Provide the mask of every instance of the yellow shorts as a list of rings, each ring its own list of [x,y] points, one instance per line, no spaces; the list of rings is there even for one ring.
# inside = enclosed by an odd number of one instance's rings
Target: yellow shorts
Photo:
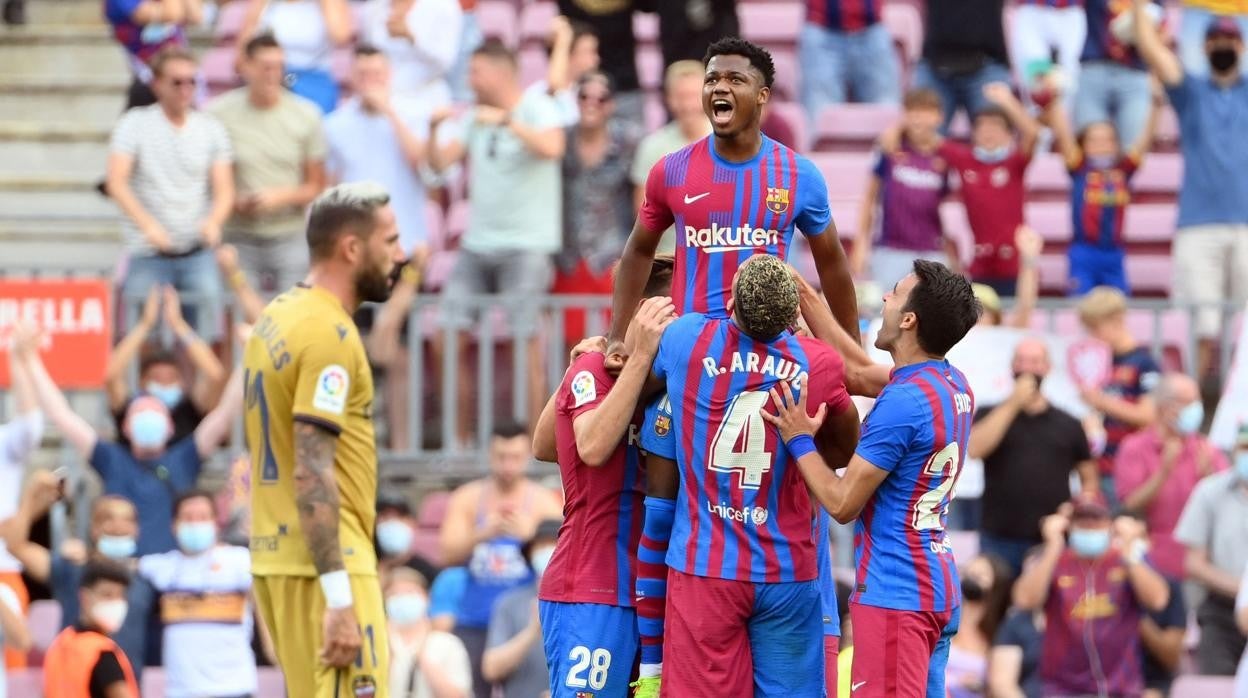
[[[384,606],[378,577],[352,575],[350,579],[356,615],[363,636],[361,651],[355,662],[342,670],[325,666],[318,659],[322,646],[324,599],[318,579],[314,577],[282,576],[254,577],[254,590],[258,607],[269,630],[278,662],[285,677],[286,695],[299,698],[388,698],[389,656]]]

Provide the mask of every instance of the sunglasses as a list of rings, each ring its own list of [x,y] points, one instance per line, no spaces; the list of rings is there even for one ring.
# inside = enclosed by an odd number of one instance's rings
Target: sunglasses
[[[612,100],[612,96],[610,94],[602,95],[593,95],[582,92],[578,94],[578,100],[581,102],[589,102],[601,105],[608,103]]]

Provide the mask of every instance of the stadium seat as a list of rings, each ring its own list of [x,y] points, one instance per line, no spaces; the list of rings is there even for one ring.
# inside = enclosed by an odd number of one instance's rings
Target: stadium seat
[[[1161,110],[1154,138],[1153,151],[1172,151],[1177,150],[1180,137],[1177,115],[1171,106],[1167,105]]]
[[[142,673],[140,694],[146,696],[166,696],[166,677],[163,667],[145,667]]]
[[[427,233],[426,243],[431,251],[442,250],[446,245],[446,237],[443,216],[441,209],[434,201],[427,201],[425,207],[425,221]]]
[[[881,15],[881,19],[895,41],[901,48],[907,64],[917,63],[921,54],[923,37],[923,23],[921,14],[917,8],[912,5],[892,2],[884,4]]]
[[[530,85],[539,80],[545,80],[547,76],[548,58],[546,50],[542,47],[534,46],[526,46],[519,51],[518,60],[519,71],[522,84]]]
[[[1063,198],[1068,198],[1071,181],[1062,156],[1056,153],[1048,152],[1037,152],[1026,172],[1025,181],[1028,200]]]
[[[215,43],[222,45],[231,43],[241,30],[249,3],[241,0],[235,0],[224,4],[219,11],[213,33]]]
[[[62,612],[60,604],[53,600],[41,600],[30,603],[27,622],[31,634],[33,649],[41,653],[45,652],[61,629],[61,618]]]
[[[805,112],[800,105],[794,102],[777,102],[769,103],[769,108],[773,110],[777,116],[783,119],[793,132],[796,142],[792,146],[800,152],[805,153],[810,149],[809,137],[807,133]]]
[[[814,128],[814,149],[837,151],[843,150],[862,151],[871,149],[882,130],[897,122],[900,114],[899,108],[894,105],[860,104],[827,105],[818,114]]]
[[[1180,188],[1183,170],[1182,156],[1176,153],[1154,153],[1145,157],[1143,164],[1132,179],[1131,186],[1134,193],[1134,200],[1158,200],[1173,201]]]
[[[638,47],[636,54],[636,66],[640,85],[645,90],[661,90],[664,70],[662,53],[657,45],[647,45]]]
[[[1064,296],[1068,294],[1068,256],[1064,253],[1048,253],[1042,254],[1039,261],[1040,283],[1042,293]]]
[[[533,2],[523,6],[519,18],[519,40],[522,46],[528,44],[544,44],[548,37],[553,18],[558,15],[558,8],[556,2]]]
[[[470,216],[469,203],[465,198],[453,202],[447,212],[444,222],[444,227],[446,234],[446,241],[448,247],[457,245],[459,238],[466,230]]]
[[[863,197],[869,177],[872,158],[870,153],[814,153],[809,157],[823,175],[828,188],[829,200],[834,202],[850,200],[857,201]],[[838,223],[847,223],[845,214],[839,214]]]
[[[659,23],[657,14],[648,12],[634,12],[633,17],[633,30],[637,45],[657,44],[659,39]]]
[[[805,11],[802,2],[770,2],[766,3],[743,3],[736,8],[743,38],[758,43],[773,51],[781,47],[795,47]]]
[[[1235,676],[1208,676],[1188,674],[1177,677],[1172,686],[1170,692],[1171,698],[1228,698],[1232,696],[1235,683]]]
[[[507,45],[514,48],[517,42],[517,13],[513,4],[505,0],[483,0],[476,5],[475,14],[484,37],[498,37]],[[546,33],[549,29],[549,20],[546,26]]]
[[[774,93],[773,97],[793,101],[799,98],[798,87],[799,83],[800,67],[795,50],[787,48],[776,48],[771,50],[775,71]]]
[[[284,679],[280,670],[275,667],[258,667],[257,671],[258,675],[258,689],[257,698],[285,698],[285,688]]]
[[[661,92],[649,91],[645,94],[644,117],[644,121],[646,133],[652,132],[658,129],[666,123],[667,119],[667,113]]]
[[[440,528],[445,517],[446,512],[450,497],[450,493],[446,491],[433,491],[426,494],[422,499],[418,508],[417,525],[427,529],[436,530]]]
[[[422,557],[436,565],[440,565],[442,557],[441,553],[440,534],[437,530],[419,529],[415,533],[411,552]]]
[[[1065,244],[1070,242],[1072,235],[1072,224],[1069,201],[1054,201],[1050,202],[1026,203],[1025,208],[1025,220],[1048,244]]]
[[[1146,254],[1128,253],[1125,260],[1128,283],[1134,295],[1154,295],[1169,296],[1173,277],[1172,258],[1168,253],[1160,254]]]
[[[1124,224],[1124,238],[1129,246],[1139,244],[1167,244],[1173,239],[1177,212],[1176,206],[1169,204],[1150,203],[1152,204],[1133,204],[1126,209]]]
[[[28,668],[16,670],[7,670],[7,694],[13,698],[24,697],[35,697],[43,695],[42,669],[37,668]]]
[[[234,67],[236,55],[234,48],[227,46],[218,46],[208,49],[202,56],[200,63],[201,74],[210,89],[215,88],[220,90],[231,89],[241,84]]]

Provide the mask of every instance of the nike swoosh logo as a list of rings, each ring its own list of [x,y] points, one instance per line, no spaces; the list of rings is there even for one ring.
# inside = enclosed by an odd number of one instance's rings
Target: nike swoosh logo
[[[867,683],[865,680],[861,682],[855,683],[851,685],[851,693],[856,691]]]
[[[709,191],[701,194],[692,197],[687,194],[684,195],[684,204],[690,204],[710,195]]]

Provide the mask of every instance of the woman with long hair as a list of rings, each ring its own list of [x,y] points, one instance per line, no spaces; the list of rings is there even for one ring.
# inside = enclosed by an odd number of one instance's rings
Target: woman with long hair
[[[959,631],[952,640],[946,674],[946,687],[949,698],[975,698],[987,695],[988,659],[997,630],[1009,606],[1013,580],[1009,564],[995,555],[983,554],[972,559],[960,572],[963,598]]]

